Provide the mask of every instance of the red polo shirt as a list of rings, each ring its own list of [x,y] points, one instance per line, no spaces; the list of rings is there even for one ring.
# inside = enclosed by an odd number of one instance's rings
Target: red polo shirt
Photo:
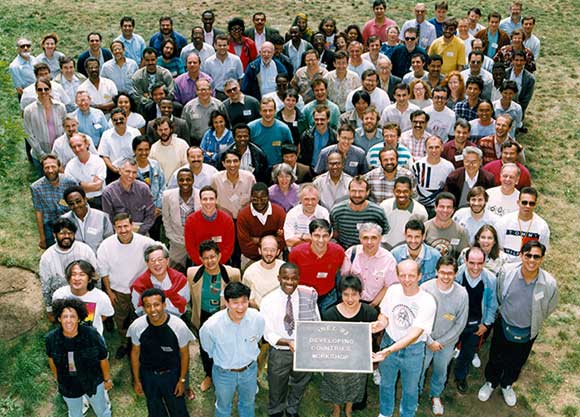
[[[300,276],[300,284],[312,287],[318,292],[319,297],[323,296],[330,292],[335,287],[336,281],[336,274],[340,269],[344,260],[345,252],[341,246],[333,242],[329,242],[327,250],[325,254],[319,257],[311,250],[311,244],[307,242],[298,245],[290,251],[289,261],[298,265]]]

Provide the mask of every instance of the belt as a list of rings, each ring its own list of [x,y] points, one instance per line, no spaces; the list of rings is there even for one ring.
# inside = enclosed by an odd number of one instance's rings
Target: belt
[[[173,371],[173,369],[162,369],[160,370],[152,370],[151,372],[155,375],[163,375]]]
[[[240,368],[231,369],[227,369],[228,371],[233,372],[239,373],[244,371],[246,370],[254,364],[254,361],[251,362],[245,366]]]

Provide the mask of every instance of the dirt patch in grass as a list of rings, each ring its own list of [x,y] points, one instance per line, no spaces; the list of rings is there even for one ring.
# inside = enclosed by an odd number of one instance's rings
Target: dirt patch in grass
[[[37,324],[39,319],[41,319],[44,305],[42,300],[39,280],[35,273],[19,268],[7,268],[0,265],[0,339],[9,340],[19,336],[33,329]]]

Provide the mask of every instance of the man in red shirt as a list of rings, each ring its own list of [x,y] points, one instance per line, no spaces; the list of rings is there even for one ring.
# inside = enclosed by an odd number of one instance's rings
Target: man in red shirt
[[[332,306],[338,301],[336,288],[337,274],[341,267],[344,259],[344,249],[339,245],[330,241],[331,235],[331,227],[329,222],[324,219],[316,219],[309,223],[309,230],[311,237],[311,242],[306,242],[298,245],[293,248],[289,256],[289,261],[299,266],[300,274],[300,284],[312,287],[318,292],[318,305],[321,311],[323,311]]]

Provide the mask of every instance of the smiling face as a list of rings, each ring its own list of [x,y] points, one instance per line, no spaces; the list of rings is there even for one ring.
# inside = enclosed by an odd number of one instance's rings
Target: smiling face
[[[261,213],[265,213],[268,207],[269,203],[269,195],[267,190],[252,191],[250,200],[252,205],[255,210]]]
[[[483,251],[487,254],[489,254],[493,248],[496,242],[494,236],[492,232],[488,230],[484,230],[480,235],[478,241],[479,245]]]
[[[128,219],[124,219],[122,220],[117,220],[114,224],[114,229],[117,236],[120,242],[124,244],[127,244],[131,242],[133,235],[132,226],[132,222]]]
[[[177,183],[181,193],[186,195],[191,193],[194,181],[194,180],[193,176],[191,172],[182,172],[178,174],[177,179]]]
[[[228,153],[223,162],[223,165],[227,173],[231,176],[235,176],[238,174],[240,167],[240,160],[238,156],[234,154],[230,153]]]
[[[143,141],[136,147],[135,152],[135,157],[138,162],[146,162],[150,153],[151,146],[149,142],[145,141]]]
[[[398,163],[397,159],[397,155],[395,151],[391,150],[387,150],[380,153],[379,158],[380,158],[380,162],[384,172],[391,174],[396,172]]]
[[[331,236],[328,230],[321,228],[316,228],[311,234],[311,247],[315,253],[322,253],[326,252]]]
[[[143,299],[143,309],[152,325],[158,326],[164,323],[167,317],[167,313],[165,311],[165,303],[162,299],[160,295],[152,295]]]
[[[269,265],[273,264],[276,260],[280,253],[277,240],[272,236],[268,236],[261,239],[260,246],[258,249],[260,256],[261,254],[261,259],[264,264]]]
[[[396,203],[399,208],[406,208],[409,204],[411,200],[411,190],[408,184],[402,183],[397,183],[394,188],[394,195]]]
[[[205,268],[209,273],[213,273],[219,271],[219,263],[221,259],[221,253],[217,253],[214,249],[209,249],[211,250],[207,250],[200,254],[201,261]]]
[[[421,276],[418,265],[416,262],[409,260],[405,260],[398,264],[397,269],[397,273],[399,281],[403,289],[403,292],[407,295],[411,295],[415,293],[418,289],[418,284]]]
[[[318,83],[313,89],[314,96],[317,101],[320,102],[325,102],[327,97],[327,91],[326,86],[322,83]]]
[[[123,21],[121,26],[121,30],[124,37],[128,39],[132,38],[133,33],[134,29],[132,22],[128,21]]]
[[[348,131],[344,130],[346,131],[341,131],[338,137],[338,142],[337,147],[339,152],[345,155],[347,154],[351,146],[354,141],[354,135],[352,132]]]
[[[344,163],[342,157],[338,153],[334,153],[328,156],[327,162],[328,166],[328,171],[331,178],[338,178],[342,174],[343,168]]]
[[[216,213],[217,209],[217,197],[215,192],[211,190],[206,190],[201,193],[200,196],[201,207],[203,214],[209,217]]]
[[[435,207],[436,219],[443,223],[444,223],[449,221],[454,212],[454,203],[452,199],[440,199],[438,203]]]
[[[94,52],[98,51],[101,47],[101,37],[95,34],[93,34],[88,37],[88,41],[90,50]]]
[[[539,247],[533,247],[527,252],[521,254],[520,257],[522,261],[522,272],[530,276],[534,276],[538,273],[541,266],[544,260],[544,255]]]
[[[418,251],[422,245],[424,236],[421,230],[405,229],[405,241],[409,250],[414,251]]]
[[[87,199],[82,196],[79,192],[73,192],[68,194],[66,198],[66,202],[70,210],[79,218],[83,219],[88,211]]]
[[[362,82],[364,90],[370,93],[374,91],[376,88],[378,84],[378,76],[375,74],[371,74],[373,75],[368,75]]]
[[[247,310],[249,306],[249,300],[247,296],[243,296],[238,298],[234,298],[225,301],[230,319],[236,323],[241,321],[244,317]]]
[[[64,333],[70,335],[78,333],[78,328],[80,321],[77,311],[73,308],[64,308],[58,320],[62,327]]]
[[[194,172],[198,172],[202,167],[203,161],[203,151],[199,148],[192,148],[188,150],[187,158],[188,156],[188,161],[190,165],[190,167]]]
[[[441,289],[446,290],[450,289],[452,287],[455,277],[455,269],[453,265],[441,265],[437,271],[437,280],[440,285]]]
[[[36,93],[39,100],[42,101],[50,99],[51,90],[51,86],[49,84],[42,81],[38,81],[36,84]]]
[[[481,123],[484,124],[488,124],[491,122],[493,110],[491,105],[487,102],[482,102],[478,107],[477,111],[478,119],[479,117]]]
[[[466,260],[468,274],[474,278],[479,277],[483,269],[485,261],[485,256],[482,250],[478,248],[474,247],[470,251],[467,261]]]
[[[161,281],[165,278],[169,264],[169,259],[165,257],[163,250],[159,249],[150,253],[147,262],[147,266],[151,273],[154,277]]]
[[[120,178],[119,180],[122,185],[128,188],[133,184],[137,177],[137,165],[132,165],[127,162],[119,169]]]
[[[75,233],[71,230],[67,228],[63,228],[55,234],[55,236],[57,243],[60,248],[65,250],[71,248],[75,240]]]
[[[474,196],[473,196],[469,199],[468,203],[472,213],[477,214],[482,214],[485,209],[486,203],[485,198],[483,194],[479,194]]]
[[[519,180],[518,169],[514,166],[504,166],[501,171],[500,178],[500,182],[502,187],[508,190],[513,190],[516,186]]]
[[[51,38],[46,38],[42,44],[41,46],[44,51],[45,55],[50,58],[53,56],[56,49],[56,43],[55,39]]]
[[[348,288],[343,291],[342,291],[341,295],[342,303],[346,305],[348,307],[352,309],[357,309],[360,304],[361,295],[360,292],[352,288]]]
[[[278,279],[280,285],[280,289],[287,295],[293,294],[298,285],[299,281],[299,276],[298,272],[294,269],[290,268],[284,268],[279,270]]]
[[[43,172],[45,176],[49,182],[53,182],[57,180],[59,175],[59,165],[56,159],[52,158],[46,158],[42,163]]]
[[[318,190],[310,188],[303,191],[300,201],[302,205],[304,213],[308,215],[313,215],[315,211],[319,201]]]
[[[86,69],[89,79],[93,82],[97,81],[99,79],[100,69],[100,65],[98,61],[91,61],[86,64]]]
[[[159,29],[162,34],[166,36],[171,34],[173,30],[172,23],[170,20],[163,20],[158,24],[160,25]]]
[[[352,204],[356,206],[361,205],[367,200],[370,190],[367,189],[367,184],[364,182],[355,181],[351,181],[349,188],[349,199]]]
[[[69,281],[69,285],[72,293],[75,295],[84,295],[88,290],[88,284],[90,279],[89,275],[82,270],[79,265],[74,265],[71,269]]]
[[[367,255],[372,256],[376,254],[380,246],[381,240],[381,236],[376,229],[370,229],[360,233],[359,238],[362,245],[364,251]]]

